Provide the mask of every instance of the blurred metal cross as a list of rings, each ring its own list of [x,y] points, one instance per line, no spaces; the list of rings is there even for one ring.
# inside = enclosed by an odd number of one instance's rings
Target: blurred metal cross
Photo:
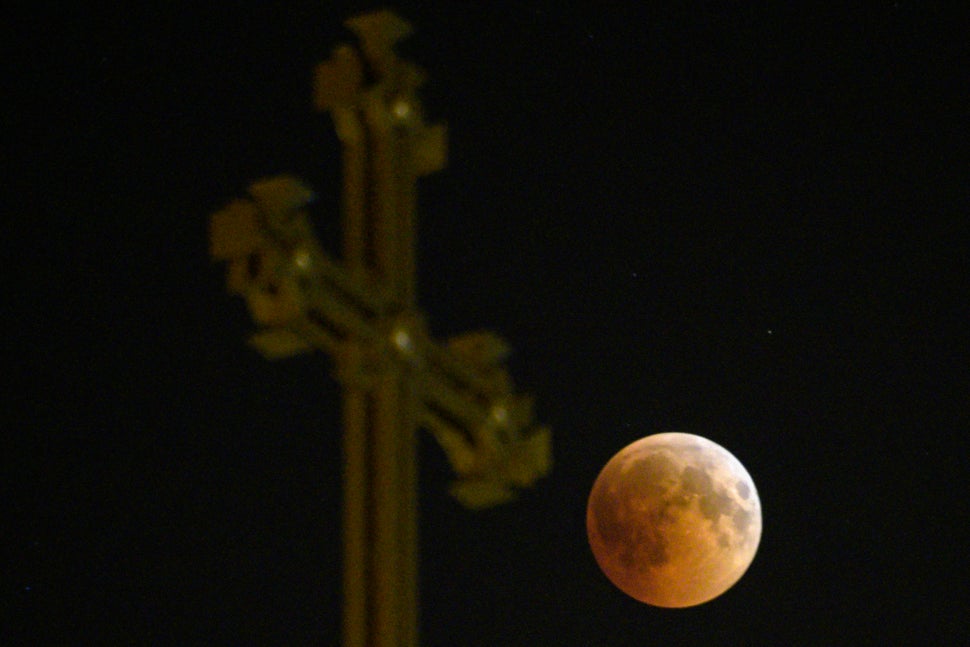
[[[344,647],[414,647],[418,642],[417,428],[424,427],[436,437],[458,477],[449,490],[466,507],[479,508],[505,502],[551,469],[550,430],[534,425],[531,397],[515,394],[503,363],[509,351],[503,340],[488,331],[469,333],[438,344],[429,337],[415,299],[416,179],[445,166],[446,128],[426,125],[416,91],[425,78],[420,68],[397,57],[394,44],[410,33],[410,25],[388,10],[353,17],[345,24],[358,36],[359,46],[341,45],[315,72],[315,107],[330,113],[343,149],[343,260],[339,262],[322,250],[305,209],[314,195],[299,179],[284,175],[255,182],[249,188],[249,198],[235,201],[212,216],[210,232],[212,257],[228,262],[228,289],[245,297],[254,320],[262,327],[249,342],[267,358],[276,359],[318,349],[335,357],[336,375],[343,388],[343,514],[344,604],[342,634]]]

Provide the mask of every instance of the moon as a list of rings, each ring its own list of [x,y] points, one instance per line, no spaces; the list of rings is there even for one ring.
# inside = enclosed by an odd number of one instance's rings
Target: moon
[[[587,505],[587,530],[590,547],[601,570],[614,585],[634,599],[657,607],[678,608],[702,604],[724,593],[741,578],[755,557],[762,531],[761,504],[753,480],[740,462],[723,447],[701,436],[672,432],[647,436],[624,447],[603,467],[592,488]]]

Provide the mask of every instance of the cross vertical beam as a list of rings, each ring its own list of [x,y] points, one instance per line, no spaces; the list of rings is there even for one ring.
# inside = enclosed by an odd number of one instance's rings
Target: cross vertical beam
[[[344,419],[343,528],[344,570],[343,646],[348,647],[415,647],[417,643],[417,582],[416,435],[415,396],[402,366],[380,362],[380,358],[367,358],[369,350],[364,339],[346,339],[342,370],[346,376],[343,398]],[[318,100],[318,106],[331,109],[344,150],[343,243],[345,265],[353,277],[373,277],[385,288],[387,297],[402,311],[414,307],[414,175],[407,137],[390,122],[394,114],[386,103],[391,88],[373,88],[354,103],[336,104]],[[377,26],[352,22],[378,63],[393,64],[381,58],[380,38],[399,25],[385,23],[384,30],[367,31]],[[352,62],[352,50],[341,49],[336,56]]]
[[[417,645],[417,472],[416,461],[417,399],[408,366],[367,357],[371,346],[363,339],[347,339],[341,370],[346,376],[344,392],[344,506],[343,510],[344,590],[343,634],[345,647],[413,647]],[[395,57],[392,46],[411,31],[406,23],[387,11],[354,18],[347,23],[360,39],[364,62],[346,45],[337,49],[331,62],[318,68],[317,107],[331,112],[343,149],[343,248],[345,265],[352,276],[377,280],[396,312],[410,312],[415,306],[415,187],[421,167],[416,154],[415,130],[421,126],[414,90],[420,81],[420,72]],[[340,78],[357,91],[339,96]],[[377,81],[364,90],[360,84],[367,71]]]

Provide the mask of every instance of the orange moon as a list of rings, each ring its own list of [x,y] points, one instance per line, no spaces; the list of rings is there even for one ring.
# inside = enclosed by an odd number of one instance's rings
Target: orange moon
[[[723,447],[705,438],[685,433],[662,433],[641,438],[622,449],[603,468],[591,489],[587,509],[587,530],[590,547],[599,566],[610,581],[630,597],[653,606],[673,608],[696,606],[721,595],[740,579],[753,560],[760,541],[762,526],[760,501],[754,483],[743,465]]]

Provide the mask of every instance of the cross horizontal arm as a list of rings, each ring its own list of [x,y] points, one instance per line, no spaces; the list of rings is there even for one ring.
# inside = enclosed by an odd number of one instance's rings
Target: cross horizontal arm
[[[229,289],[245,296],[253,318],[265,327],[250,340],[263,355],[273,359],[317,349],[337,358],[339,380],[367,380],[384,361],[405,364],[412,373],[421,405],[418,420],[441,444],[460,480],[451,490],[462,502],[473,507],[497,503],[512,497],[512,487],[525,487],[550,470],[550,434],[545,428],[533,428],[531,399],[513,394],[512,382],[501,363],[508,351],[503,342],[489,333],[473,333],[440,345],[428,336],[419,313],[400,309],[378,282],[361,273],[351,274],[322,249],[316,238],[305,209],[313,194],[299,180],[286,176],[260,181],[250,187],[251,200],[238,200],[212,216],[212,255],[229,262]],[[362,375],[344,374],[341,358],[351,338],[369,349]],[[473,493],[462,487],[461,481],[474,484]]]

